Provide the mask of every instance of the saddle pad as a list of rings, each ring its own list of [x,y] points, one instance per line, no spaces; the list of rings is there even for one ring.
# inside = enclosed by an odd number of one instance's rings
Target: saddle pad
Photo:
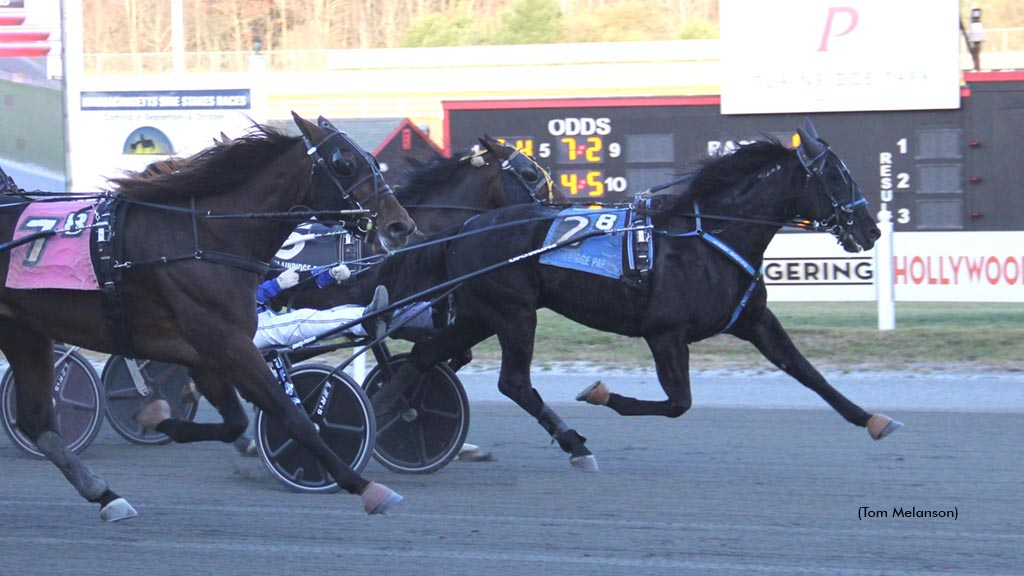
[[[539,260],[541,264],[571,269],[617,279],[623,277],[623,232],[614,232],[586,239],[581,242],[567,246],[542,254]],[[606,231],[629,227],[629,218],[627,209],[610,209],[594,210],[582,208],[570,208],[561,211],[549,230],[545,241],[545,245],[565,240],[581,233],[593,230]]]
[[[99,290],[98,284],[90,255],[90,227],[94,218],[94,203],[87,201],[71,201],[67,202],[35,202],[28,204],[19,218],[12,241],[39,232],[58,230],[56,235],[43,237],[12,249],[5,287],[13,289],[46,289]]]

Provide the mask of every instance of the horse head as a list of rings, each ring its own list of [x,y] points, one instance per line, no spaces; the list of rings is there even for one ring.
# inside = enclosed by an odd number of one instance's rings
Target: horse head
[[[500,165],[507,201],[504,205],[534,202],[562,204],[567,202],[567,198],[560,188],[554,184],[549,172],[540,166],[536,160],[521,150],[498,141],[486,135],[478,140],[482,148],[481,155],[489,152],[496,157]]]
[[[361,233],[367,241],[377,241],[386,251],[402,247],[415,228],[415,224],[403,207],[399,204],[390,188],[385,181],[376,159],[347,135],[321,116],[317,124],[308,121],[293,112],[293,118],[306,142],[308,154],[314,162],[313,202],[327,209],[366,209],[370,211],[370,219],[360,226]]]
[[[820,221],[818,227],[832,233],[848,253],[871,249],[881,234],[868,207],[867,201],[842,160],[818,134],[812,123],[807,119],[804,127],[797,129],[800,143],[795,152],[809,179],[815,183],[819,193],[810,200],[813,205],[800,215]]]

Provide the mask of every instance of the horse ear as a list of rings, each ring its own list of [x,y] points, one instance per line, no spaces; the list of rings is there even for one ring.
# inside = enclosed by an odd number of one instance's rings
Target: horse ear
[[[293,120],[303,135],[308,139],[315,142],[317,140],[312,133],[317,129],[315,125],[301,117],[296,112],[292,111]]]
[[[810,118],[805,116],[803,130],[809,135],[816,140],[821,138],[818,133]]]
[[[811,158],[816,158],[824,151],[824,147],[821,142],[817,132],[813,125],[809,119],[805,119],[805,126],[797,129],[797,132],[800,138],[800,146],[804,151],[806,157]]]
[[[485,134],[482,138],[477,138],[483,148],[484,149],[496,155],[496,148],[501,144],[495,140],[488,135]]]

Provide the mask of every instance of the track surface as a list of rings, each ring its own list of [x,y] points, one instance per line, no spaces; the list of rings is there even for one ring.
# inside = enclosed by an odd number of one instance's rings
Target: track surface
[[[474,400],[470,441],[492,450],[498,461],[484,463],[454,462],[436,475],[398,476],[372,462],[366,474],[399,490],[407,499],[389,517],[365,517],[356,498],[348,495],[300,495],[287,492],[266,475],[257,460],[238,456],[231,446],[216,444],[143,447],[128,445],[107,426],[83,457],[140,510],[140,517],[113,525],[100,523],[96,508],[82,502],[51,464],[22,457],[5,437],[0,437],[0,575],[192,574],[571,575],[751,574],[872,576],[881,574],[998,576],[1024,574],[1024,406],[1019,401],[1024,377],[977,384],[983,396],[967,395],[936,410],[913,411],[911,400],[878,405],[907,424],[906,429],[879,443],[826,409],[731,407],[727,405],[761,405],[745,388],[750,378],[734,379],[734,397],[710,394],[706,404],[695,382],[695,408],[679,420],[624,418],[602,408],[560,402],[570,391],[562,377],[538,388],[556,403],[557,411],[586,436],[602,467],[599,474],[577,472],[534,422],[508,401],[489,400],[480,375],[466,375]],[[956,511],[957,519],[892,517],[893,508]],[[931,407],[934,379],[918,378],[920,404]],[[890,513],[888,518],[857,519],[863,506]],[[889,382],[898,398],[914,398],[905,387]],[[200,421],[215,417],[201,410]]]

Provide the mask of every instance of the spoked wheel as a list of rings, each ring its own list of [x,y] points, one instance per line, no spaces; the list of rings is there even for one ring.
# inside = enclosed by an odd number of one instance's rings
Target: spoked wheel
[[[187,371],[184,367],[175,364],[145,360],[136,360],[113,354],[103,368],[102,377],[106,407],[106,418],[118,434],[130,442],[145,445],[167,444],[172,439],[163,433],[148,430],[136,421],[134,416],[151,397],[166,400],[170,406],[172,418],[193,420],[198,409],[198,400],[182,401],[182,392],[190,381]],[[150,391],[146,397],[139,390],[135,378],[139,378],[143,387]]]
[[[374,451],[374,458],[388,469],[401,473],[432,473],[446,466],[458,453],[468,433],[470,418],[468,398],[460,381],[445,362],[434,366],[424,373],[417,384],[409,387],[398,401],[401,405],[388,420],[378,422],[377,439]],[[377,394],[388,376],[378,365],[369,374],[364,385],[371,399]],[[390,357],[390,374],[408,359],[408,353]]]
[[[101,428],[104,405],[98,377],[90,362],[74,348],[59,344],[54,347],[55,368],[52,397],[54,410],[53,419],[55,429],[68,449],[76,454],[84,451],[95,438]],[[32,441],[17,428],[17,407],[13,372],[9,367],[0,383],[0,404],[2,408],[1,422],[5,431],[17,447],[27,454],[40,458],[44,457]]]
[[[334,373],[334,366],[310,363],[294,366],[290,373],[297,395],[302,401],[302,407],[317,426],[321,437],[334,452],[351,468],[358,473],[363,470],[371,457],[376,427],[370,402],[362,388],[349,376],[343,372]],[[288,436],[284,428],[259,411],[256,417],[259,452],[262,460],[277,480],[290,489],[299,492],[324,493],[338,491],[338,485],[311,452]],[[325,406],[319,407],[325,383],[330,386],[330,394]]]

